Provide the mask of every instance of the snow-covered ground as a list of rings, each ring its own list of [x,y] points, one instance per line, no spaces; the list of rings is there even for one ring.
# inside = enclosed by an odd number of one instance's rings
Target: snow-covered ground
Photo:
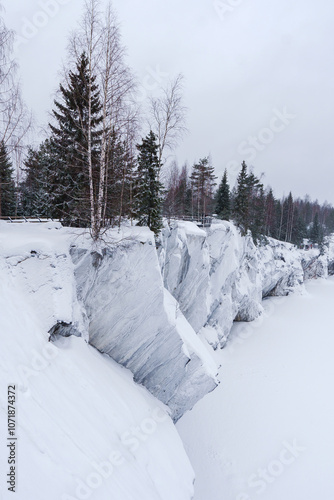
[[[221,384],[213,393],[209,394],[178,422],[177,427],[196,473],[195,500],[314,500],[318,499],[331,500],[334,496],[334,426],[334,403],[333,392],[334,370],[333,356],[334,348],[333,321],[334,278],[315,280],[306,284],[306,291],[282,298],[271,298],[264,301],[265,315],[251,324],[242,323],[234,325],[230,339],[225,349],[216,353],[217,360],[222,366],[220,373]]]
[[[144,228],[129,228],[111,232],[100,245],[93,246],[88,234],[81,230],[66,229],[55,223],[14,225],[0,222],[0,472],[0,500],[9,498],[7,479],[9,455],[7,425],[7,385],[16,386],[17,430],[16,499],[25,500],[191,500],[193,492],[194,473],[179,436],[168,414],[176,420],[217,385],[215,360],[221,366],[219,387],[182,418],[178,426],[197,475],[195,500],[252,500],[262,494],[266,500],[332,499],[334,488],[330,487],[333,408],[330,395],[334,370],[331,363],[331,307],[334,296],[334,279],[313,281],[303,288],[304,277],[325,277],[334,257],[300,252],[292,246],[272,240],[265,246],[256,249],[250,237],[242,238],[230,223],[221,223],[207,233],[192,224],[181,223],[169,230],[160,249],[160,263],[168,290],[164,286],[152,233]],[[293,293],[291,297],[266,299],[262,311],[261,296]],[[226,350],[213,353],[212,346],[224,345],[228,338]],[[257,321],[235,324],[230,335],[234,318]],[[143,384],[151,393],[133,381]]]
[[[55,231],[43,226],[40,231],[27,225],[21,229],[9,226],[8,231],[2,231],[0,241],[0,488],[0,499],[35,500],[186,500],[192,499],[194,474],[167,408],[143,387],[135,384],[131,373],[86,343],[84,338],[60,338],[54,343],[48,342],[48,329],[58,319],[69,321],[79,316],[79,305],[73,297],[73,272],[66,256],[66,245]],[[16,442],[8,431],[8,410],[7,387],[14,384],[16,395]],[[15,459],[15,492],[8,491],[10,466],[8,459]],[[10,419],[13,411],[10,407]]]

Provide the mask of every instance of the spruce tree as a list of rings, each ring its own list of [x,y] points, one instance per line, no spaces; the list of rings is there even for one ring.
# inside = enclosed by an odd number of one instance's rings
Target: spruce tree
[[[242,234],[244,235],[248,232],[249,206],[249,190],[248,175],[247,166],[244,160],[243,162],[237,180],[237,184],[235,197],[234,202],[234,218],[237,225],[241,230]]]
[[[319,221],[319,214],[320,213],[316,212],[313,221],[312,226],[310,232],[310,241],[314,244],[322,245],[324,237],[323,236],[323,230],[321,225]]]
[[[160,166],[159,157],[159,146],[157,143],[157,138],[151,130],[146,138],[142,139],[142,143],[137,145],[139,152],[138,159],[137,180],[135,200],[136,214],[139,220],[137,225],[147,225],[157,236],[162,228],[162,199],[163,187],[159,179]]]
[[[260,240],[261,236],[264,236],[265,230],[265,196],[263,186],[261,183],[257,188],[255,193],[253,193],[251,204],[252,205],[250,227],[254,242]]]
[[[22,215],[27,216],[57,217],[55,206],[54,192],[54,188],[52,180],[53,170],[51,166],[54,161],[50,147],[50,142],[47,140],[41,144],[37,150],[30,147],[27,154],[24,164],[25,179],[21,183],[19,187],[20,191],[20,201],[19,210]]]
[[[16,212],[16,192],[15,183],[13,177],[13,171],[12,165],[6,146],[2,140],[0,143],[0,216],[14,216]]]
[[[69,71],[67,86],[60,84],[60,100],[54,100],[55,108],[53,114],[56,124],[50,124],[52,135],[50,142],[56,162],[54,164],[54,187],[55,202],[58,208],[59,216],[68,223],[74,220],[76,225],[88,225],[90,221],[90,198],[92,194],[90,190],[88,169],[90,154],[92,159],[93,179],[93,191],[97,190],[101,131],[99,126],[102,120],[100,99],[98,87],[95,83],[97,77],[90,78],[89,71],[89,62],[84,52],[79,58],[76,64],[76,71]]]
[[[214,167],[211,165],[208,157],[200,159],[198,163],[194,164],[192,173],[190,177],[191,181],[194,199],[194,210],[198,218],[201,218],[206,216],[212,214],[214,201],[213,189],[216,184],[217,177],[214,174]]]
[[[268,190],[265,201],[265,235],[271,237],[275,237],[277,229],[276,206],[276,200],[275,200],[272,188],[269,188],[269,192]]]
[[[230,219],[231,211],[230,188],[227,179],[227,171],[226,168],[217,192],[216,199],[216,212],[219,218],[227,221]]]
[[[293,223],[291,242],[295,245],[299,246],[303,243],[303,239],[306,237],[307,233],[307,228],[305,223],[301,215],[299,210],[295,207],[294,225]]]

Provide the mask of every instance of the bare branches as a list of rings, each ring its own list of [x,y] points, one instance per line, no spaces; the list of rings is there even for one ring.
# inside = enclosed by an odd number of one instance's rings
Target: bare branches
[[[186,108],[183,103],[183,77],[180,73],[166,88],[162,89],[162,96],[158,98],[150,98],[151,129],[155,131],[159,141],[159,161],[161,166],[164,154],[167,150],[171,151],[176,148],[187,130],[186,125]]]
[[[13,40],[14,36],[12,31],[8,30],[4,23],[2,18],[0,18],[0,140],[6,145],[7,149],[10,154],[17,148],[21,146],[24,137],[31,126],[32,118],[25,105],[22,99],[20,85],[17,78],[17,68],[12,56]]]
[[[91,227],[94,237],[98,238],[101,231],[106,210],[108,191],[108,181],[113,145],[116,139],[127,150],[132,151],[138,123],[138,108],[135,104],[133,98],[136,88],[136,84],[132,73],[125,62],[125,50],[122,44],[118,22],[110,3],[105,13],[102,13],[100,0],[86,0],[82,19],[77,30],[71,36],[69,47],[69,58],[71,64],[76,62],[84,53],[89,63],[87,72],[89,80],[88,85],[91,90],[88,94],[87,101],[88,116],[84,116],[80,125],[80,133],[85,137],[87,148],[86,154],[87,160],[87,171],[89,182]],[[93,97],[92,88],[98,89],[101,118],[97,124],[92,122],[91,110]],[[98,149],[92,138],[92,127],[95,127],[94,132],[98,137]],[[66,71],[64,76],[68,84],[72,74]],[[123,165],[122,180],[123,184],[126,176]],[[78,100],[82,100],[82,96],[78,94]],[[94,156],[94,148],[99,150]],[[93,165],[93,155],[95,159]]]

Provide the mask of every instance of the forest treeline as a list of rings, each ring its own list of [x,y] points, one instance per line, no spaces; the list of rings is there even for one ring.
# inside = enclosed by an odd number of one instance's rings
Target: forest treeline
[[[214,215],[220,219],[233,221],[240,229],[242,234],[246,235],[250,230],[255,241],[259,241],[264,237],[271,237],[298,245],[302,244],[303,239],[308,239],[312,242],[321,245],[325,237],[334,232],[334,207],[326,202],[321,205],[316,201],[312,201],[309,195],[302,198],[294,198],[292,193],[282,199],[276,198],[271,187],[265,187],[261,181],[246,164],[242,163],[235,185],[231,189],[228,179],[228,172],[225,171],[219,183],[208,157],[193,166],[190,173],[186,165],[180,168],[174,163],[169,176],[164,204],[164,213],[166,217],[181,217],[185,215],[199,220],[204,216]]]
[[[30,125],[29,115],[21,99],[16,77],[16,68],[11,56],[12,35],[0,18],[0,89],[6,100],[1,103],[0,168],[0,216],[34,216],[58,219],[65,225],[90,228],[93,238],[97,239],[105,228],[119,225],[126,219],[140,225],[148,225],[158,236],[164,217],[200,219],[215,214],[220,219],[233,221],[244,235],[251,232],[255,241],[260,241],[262,237],[269,236],[299,245],[305,237],[320,245],[326,235],[334,232],[334,208],[326,203],[321,206],[308,197],[295,199],[291,193],[283,199],[276,198],[271,188],[265,188],[262,182],[243,161],[235,186],[229,186],[229,174],[226,170],[219,180],[209,157],[200,158],[190,169],[186,166],[180,168],[174,163],[167,168],[166,156],[174,150],[186,129],[181,75],[167,83],[159,95],[149,99],[145,120],[137,98],[137,84],[131,70],[126,63],[117,19],[111,7],[102,13],[98,0],[89,0],[85,5],[83,16],[69,42],[67,63],[54,101],[45,139],[38,146],[27,146],[23,140]],[[141,131],[146,128],[146,134],[141,138]]]

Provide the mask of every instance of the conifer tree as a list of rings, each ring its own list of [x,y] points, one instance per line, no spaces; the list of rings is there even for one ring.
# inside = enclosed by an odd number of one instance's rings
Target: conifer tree
[[[316,212],[313,221],[312,226],[310,232],[310,241],[314,244],[322,245],[323,241],[323,231],[321,225],[319,221],[319,214],[320,213]]]
[[[298,208],[295,208],[294,223],[293,225],[291,239],[291,243],[295,244],[295,245],[299,246],[303,243],[303,239],[306,237],[307,233],[307,228]]]
[[[248,230],[249,204],[249,189],[247,165],[244,160],[243,162],[237,180],[237,184],[235,197],[234,204],[234,218],[236,223],[241,229],[242,234],[245,235]]]
[[[275,206],[276,200],[275,200],[272,188],[269,188],[269,191],[267,193],[265,203],[265,235],[271,237],[275,237],[276,233],[277,226],[276,213],[276,208]]]
[[[78,225],[87,225],[91,222],[92,210],[94,206],[94,194],[97,190],[100,137],[101,133],[99,126],[102,120],[99,90],[95,83],[96,77],[89,74],[89,62],[84,52],[79,58],[76,64],[76,71],[69,71],[67,86],[60,84],[60,100],[54,101],[55,107],[53,114],[56,124],[50,124],[52,135],[50,144],[53,149],[54,157],[58,160],[54,166],[55,195],[60,217],[64,219],[75,219]]]
[[[162,228],[162,199],[163,187],[159,179],[160,168],[159,153],[159,147],[157,143],[157,138],[151,130],[146,138],[142,139],[142,143],[137,145],[139,152],[138,159],[137,180],[135,200],[136,214],[139,220],[138,225],[147,225],[157,236]]]
[[[217,177],[214,174],[214,167],[211,165],[208,157],[200,159],[198,163],[194,164],[192,173],[190,177],[191,181],[194,199],[194,209],[197,213],[197,217],[200,218],[204,217],[212,213],[214,200],[213,193],[213,189],[216,184]]]
[[[230,189],[227,178],[227,171],[226,168],[217,192],[216,199],[216,212],[219,218],[227,221],[230,219],[231,211]]]
[[[254,242],[257,242],[264,233],[265,231],[265,196],[263,187],[262,183],[257,186],[256,193],[253,194],[251,204],[252,205],[250,226]]]
[[[2,140],[0,143],[0,216],[11,216],[15,215],[16,209],[16,192],[15,183],[13,177],[13,170],[12,165],[6,146]]]
[[[51,167],[54,161],[49,140],[45,140],[37,150],[30,147],[27,154],[24,164],[25,179],[21,183],[19,187],[21,196],[19,210],[23,216],[57,217],[56,201],[54,196],[55,188],[52,179],[53,171]]]

